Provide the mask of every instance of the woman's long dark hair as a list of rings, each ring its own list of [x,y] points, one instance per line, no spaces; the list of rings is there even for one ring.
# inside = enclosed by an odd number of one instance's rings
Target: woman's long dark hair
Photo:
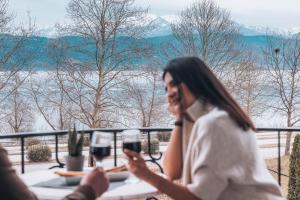
[[[238,104],[233,98],[227,91],[223,85],[212,72],[203,61],[196,57],[181,57],[173,59],[169,62],[164,70],[163,79],[165,78],[165,74],[168,72],[170,73],[176,85],[183,83],[186,85],[194,96],[201,99],[205,102],[208,102],[215,106],[228,112],[230,117],[236,122],[238,126],[247,131],[250,127],[254,131],[256,129],[253,123],[247,114],[242,110]]]

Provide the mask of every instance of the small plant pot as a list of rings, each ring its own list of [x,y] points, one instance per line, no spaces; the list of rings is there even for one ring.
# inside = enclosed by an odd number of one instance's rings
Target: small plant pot
[[[67,171],[83,171],[84,161],[84,157],[83,155],[81,156],[65,156],[66,165]]]

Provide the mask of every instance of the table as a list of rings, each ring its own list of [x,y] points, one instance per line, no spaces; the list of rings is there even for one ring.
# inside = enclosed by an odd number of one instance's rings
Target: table
[[[32,191],[37,195],[39,199],[44,200],[56,200],[60,199],[73,191],[74,187],[54,188],[36,186],[38,183],[47,181],[52,180],[59,177],[53,173],[58,169],[54,170],[46,170],[26,173],[20,176],[21,178],[29,188]],[[111,188],[106,192],[99,198],[96,200],[118,200],[135,199],[148,198],[154,195],[158,194],[157,189],[147,183],[143,181],[131,183],[125,182],[119,186]]]

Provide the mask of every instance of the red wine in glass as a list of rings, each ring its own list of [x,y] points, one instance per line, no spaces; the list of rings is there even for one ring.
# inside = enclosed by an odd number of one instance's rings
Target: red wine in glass
[[[97,161],[102,161],[103,158],[110,156],[111,152],[111,146],[106,146],[98,145],[94,145],[96,146],[91,146],[90,149],[91,154],[94,156]]]
[[[92,138],[90,148],[90,152],[94,157],[96,160],[96,166],[101,167],[102,165],[102,160],[106,157],[110,156],[111,151],[111,147],[112,135],[108,133],[103,132],[95,131],[92,136]]]
[[[125,148],[126,149],[140,153],[141,151],[141,134],[139,130],[132,129],[130,130],[126,130],[122,132],[123,152]]]
[[[138,153],[142,152],[141,151],[141,142],[139,141],[135,141],[137,142],[123,142],[123,152],[125,148],[126,149],[137,152]]]

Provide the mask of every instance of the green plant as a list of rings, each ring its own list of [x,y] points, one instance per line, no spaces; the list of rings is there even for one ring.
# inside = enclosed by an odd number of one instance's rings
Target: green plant
[[[76,130],[75,125],[74,128],[75,129],[69,130],[68,135],[68,148],[69,156],[74,156],[72,157],[81,156],[82,154],[83,145],[84,139],[84,135],[85,134],[81,133],[79,139],[77,139],[77,136],[78,134]]]
[[[45,144],[35,144],[37,145],[32,145],[28,147],[27,154],[27,159],[33,162],[37,162],[48,161],[51,159],[52,155],[51,150],[49,146]]]
[[[288,200],[299,200],[300,198],[300,135],[296,135],[294,139],[293,147],[290,159],[289,179],[288,190]]]
[[[34,145],[41,144],[41,141],[39,139],[35,138],[28,138],[27,140],[26,138],[26,143],[25,148],[28,149],[30,145],[31,146]]]
[[[156,139],[151,139],[150,142],[150,152],[151,154],[155,154],[159,152],[159,140],[155,138]],[[142,143],[142,151],[147,154],[149,153],[149,149],[148,140],[144,140]]]

